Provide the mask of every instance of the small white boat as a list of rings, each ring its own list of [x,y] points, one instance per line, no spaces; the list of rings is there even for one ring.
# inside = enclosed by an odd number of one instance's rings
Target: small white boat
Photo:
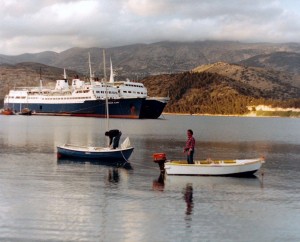
[[[160,165],[162,171],[162,163],[164,164],[163,168],[167,175],[189,175],[212,176],[248,176],[252,175],[261,168],[262,164],[265,162],[264,158],[245,159],[225,160],[212,160],[210,159],[197,161],[193,164],[188,164],[187,161],[180,161],[166,160],[164,155],[160,154],[154,154],[154,161]]]

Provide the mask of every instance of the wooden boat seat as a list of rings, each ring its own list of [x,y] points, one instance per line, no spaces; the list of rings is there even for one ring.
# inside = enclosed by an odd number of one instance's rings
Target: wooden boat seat
[[[210,160],[200,160],[202,161],[197,161],[194,163],[199,164],[210,164],[213,162]]]
[[[236,160],[223,160],[223,163],[236,163]]]
[[[232,164],[236,163],[236,160],[214,160],[209,159],[205,160],[195,161],[195,164],[221,164],[223,163],[228,164]]]

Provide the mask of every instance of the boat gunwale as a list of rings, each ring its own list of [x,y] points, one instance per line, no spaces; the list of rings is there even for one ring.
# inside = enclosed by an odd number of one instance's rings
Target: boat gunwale
[[[171,173],[165,173],[169,176],[186,176],[201,177],[199,176],[206,177],[252,177],[254,176],[255,178],[254,173],[256,173],[259,169],[260,168],[252,170],[243,172],[238,172],[222,174],[187,174]]]
[[[252,164],[261,163],[261,164],[265,162],[264,159],[260,158],[255,158],[257,159],[237,159],[234,161],[241,160],[247,161],[249,162],[237,163],[239,162],[231,163],[226,163],[222,162],[222,164],[221,161],[225,161],[223,160],[216,160],[214,161],[219,161],[220,163],[209,163],[205,164],[197,163],[192,164],[182,163],[177,163],[181,161],[168,161],[164,164],[166,165],[173,166],[188,166],[193,167],[193,166],[197,167],[201,166],[202,167],[220,167],[239,166],[243,166]],[[186,162],[185,160],[184,162]],[[195,162],[197,162],[196,160]],[[166,169],[168,169],[167,167]]]
[[[57,148],[58,148],[71,151],[78,152],[85,152],[94,153],[98,153],[101,151],[102,153],[107,152],[113,152],[113,153],[117,152],[121,152],[129,150],[134,149],[134,147],[120,148],[113,149],[108,147],[103,147],[89,146],[85,146],[69,144],[63,144],[65,145],[57,146]],[[77,149],[78,148],[80,149]]]

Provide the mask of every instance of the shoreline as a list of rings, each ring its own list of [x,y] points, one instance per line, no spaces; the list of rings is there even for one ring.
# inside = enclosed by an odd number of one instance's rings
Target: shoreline
[[[272,115],[270,114],[274,112],[268,111],[264,111],[265,115],[258,115],[254,112],[248,113],[243,115],[237,114],[226,114],[228,115],[220,114],[211,114],[203,113],[205,114],[198,113],[194,114],[186,113],[177,113],[163,112],[162,115],[170,115],[187,116],[202,116],[221,117],[237,117],[262,118],[300,118],[300,112],[297,112],[297,115],[287,115],[288,113],[288,111],[279,111],[276,113],[281,112],[282,115]],[[269,116],[268,114],[267,116],[267,112],[270,112]]]

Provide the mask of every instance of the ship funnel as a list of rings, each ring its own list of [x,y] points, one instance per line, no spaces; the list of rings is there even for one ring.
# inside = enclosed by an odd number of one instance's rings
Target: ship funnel
[[[64,67],[64,80],[67,80],[66,69]]]
[[[109,82],[112,83],[114,83],[114,76],[112,64],[111,57],[110,59],[110,78]]]

